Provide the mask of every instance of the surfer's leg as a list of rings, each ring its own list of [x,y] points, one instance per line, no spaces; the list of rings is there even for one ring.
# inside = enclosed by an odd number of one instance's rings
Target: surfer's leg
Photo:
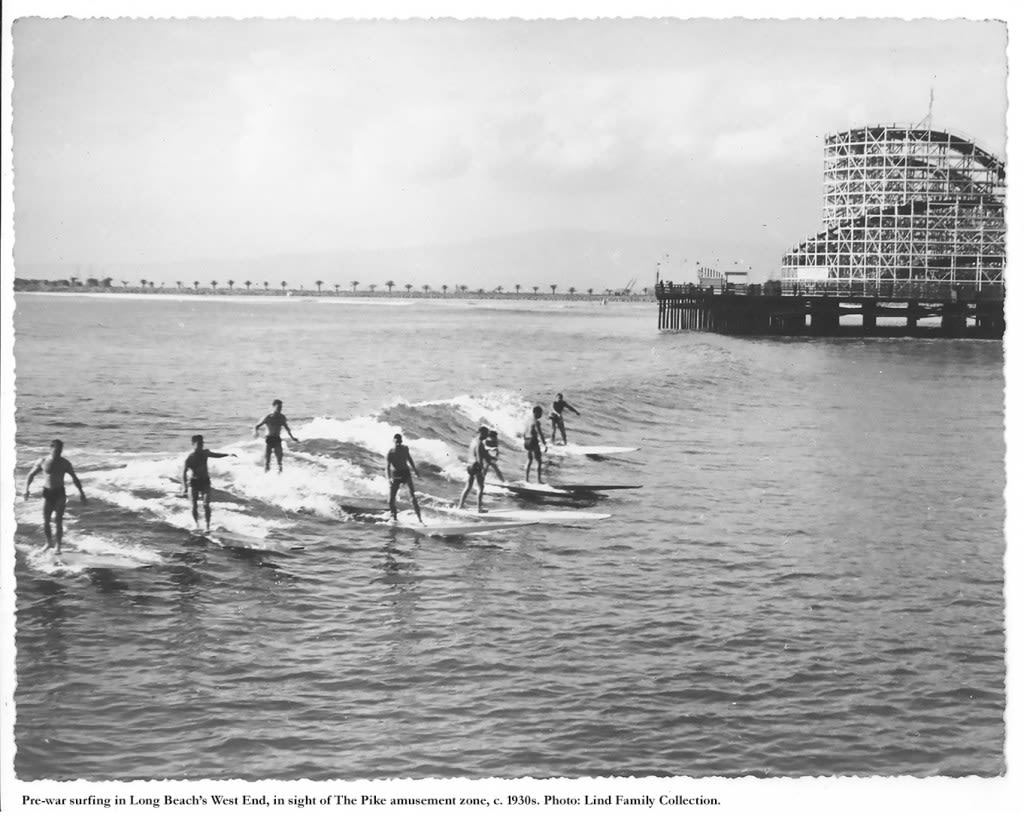
[[[53,543],[51,522],[53,511],[53,505],[44,491],[43,515],[44,521],[44,532],[46,539],[46,549],[52,549]]]
[[[274,453],[276,457],[277,461],[278,467],[279,472],[282,472],[283,452],[282,442],[279,440],[274,446]]]
[[[199,497],[199,493],[194,481],[191,488],[191,512],[197,531],[199,528],[198,501]]]
[[[466,484],[460,496],[458,507],[460,509],[464,506],[466,498],[470,491],[473,489],[475,476],[473,472],[469,472]]]
[[[411,474],[404,481],[408,488],[412,505],[417,518],[421,524],[423,523],[413,480]]]
[[[396,480],[392,479],[390,486],[388,505],[391,513],[392,519],[397,520],[397,509],[396,500],[398,485]]]
[[[55,545],[56,553],[61,553],[63,532],[63,519],[66,503],[66,497],[60,497],[54,506],[55,528]]]
[[[269,472],[272,452],[272,447],[268,440],[265,447],[265,472]]]
[[[208,533],[210,530],[211,514],[210,491],[208,490],[203,492],[204,510],[206,529]]]

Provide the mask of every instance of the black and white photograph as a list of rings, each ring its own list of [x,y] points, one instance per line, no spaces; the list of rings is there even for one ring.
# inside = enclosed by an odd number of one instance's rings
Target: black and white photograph
[[[878,4],[825,11],[812,4],[511,5],[20,1],[3,4],[2,711],[2,810],[11,820],[189,818],[308,822],[461,821],[1012,821],[1013,754],[1014,520],[1015,302],[1006,282],[1015,256],[1009,164],[1016,18],[1008,4]]]

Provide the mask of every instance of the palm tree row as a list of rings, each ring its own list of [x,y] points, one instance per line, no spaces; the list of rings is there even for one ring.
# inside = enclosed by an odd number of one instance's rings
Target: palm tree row
[[[464,284],[442,284],[439,289],[442,296],[447,296],[450,290],[453,295],[464,295],[470,292],[470,288]],[[262,285],[264,292],[270,292],[270,281],[257,282],[246,280],[240,283],[248,293],[253,287]],[[491,289],[477,288],[472,292],[477,295],[493,294],[501,296],[505,294],[505,288],[499,285]],[[621,295],[628,296],[632,294],[629,289],[617,291],[606,287],[603,291],[605,296]],[[139,279],[143,289],[157,289],[157,282],[146,279]],[[393,289],[399,284],[389,279],[383,283],[389,295],[393,294]],[[425,296],[438,293],[427,283],[419,287]],[[349,284],[352,294],[358,293],[361,282],[357,280],[350,280]],[[314,283],[318,294],[322,294],[322,289],[326,282],[318,278]],[[565,292],[571,298],[581,292],[571,285]],[[407,296],[411,296],[415,286],[411,283],[405,283],[404,289]],[[216,292],[221,283],[217,280],[210,280],[209,284],[212,291]],[[375,294],[378,285],[374,283],[366,286],[365,292]],[[552,297],[557,296],[558,284],[548,284]],[[235,290],[236,280],[230,279],[226,281],[229,292]],[[289,287],[286,280],[279,281],[280,291],[287,292]],[[515,296],[520,296],[524,288],[517,283],[514,287]],[[538,296],[542,287],[535,285],[530,288],[534,296]],[[193,290],[199,292],[201,281],[195,280],[191,284]],[[72,286],[81,286],[81,279],[72,277],[70,281]],[[186,285],[182,280],[173,282],[179,291]],[[336,295],[340,295],[341,284],[334,283],[333,288]],[[593,296],[596,290],[592,287],[585,290],[587,296]],[[646,297],[650,292],[649,288],[645,287],[639,291]],[[120,280],[123,289],[129,289],[128,281]],[[300,285],[297,290],[305,291],[304,286]],[[161,282],[158,288],[164,288],[165,284]]]

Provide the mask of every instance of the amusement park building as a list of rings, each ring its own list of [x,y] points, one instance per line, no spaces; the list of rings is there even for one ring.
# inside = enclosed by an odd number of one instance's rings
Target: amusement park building
[[[782,258],[782,282],[814,289],[826,288],[893,295],[930,288],[1002,291],[1005,266],[1005,163],[965,138],[926,127],[869,126],[825,137],[823,231],[800,244]]]

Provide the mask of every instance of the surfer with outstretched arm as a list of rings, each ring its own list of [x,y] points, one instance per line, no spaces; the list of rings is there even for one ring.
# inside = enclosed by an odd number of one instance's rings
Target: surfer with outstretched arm
[[[470,442],[468,456],[468,462],[466,466],[468,476],[465,488],[462,492],[458,505],[460,509],[464,506],[466,497],[476,484],[477,487],[477,506],[479,512],[483,512],[484,479],[487,467],[491,464],[492,460],[485,444],[491,430],[486,426],[480,426],[477,433]]]
[[[407,446],[402,443],[402,435],[395,433],[394,438],[394,445],[387,454],[386,469],[386,474],[389,484],[389,507],[392,519],[397,521],[397,508],[396,499],[398,490],[402,484],[407,485],[414,510],[418,520],[423,524],[412,478],[412,472],[419,479],[420,475]]]
[[[210,499],[212,488],[207,462],[211,458],[234,457],[235,454],[218,453],[205,449],[202,435],[193,435],[191,441],[194,449],[185,459],[182,475],[182,497],[186,497],[190,486],[191,490],[192,515],[198,531],[199,527],[198,504],[199,498],[203,498],[206,532],[210,532],[211,508]]]
[[[67,498],[64,482],[64,476],[69,475],[78,490],[82,504],[86,503],[86,498],[81,484],[70,462],[62,456],[63,442],[57,438],[50,443],[51,451],[50,455],[39,460],[26,477],[24,499],[29,499],[31,483],[37,474],[43,473],[45,478],[42,489],[44,528],[46,539],[46,549],[54,549],[57,554],[61,554],[63,533],[63,519]],[[55,522],[56,544],[51,527],[51,521]]]
[[[254,435],[258,436],[261,427],[266,426],[267,430],[265,457],[265,472],[269,472],[272,454],[276,456],[279,472],[282,472],[282,462],[283,454],[281,432],[282,428],[286,431],[290,439],[296,442],[300,441],[292,433],[287,423],[286,417],[282,412],[283,401],[276,399],[272,403],[273,411],[264,416],[254,427]]]
[[[537,484],[542,483],[542,469],[541,448],[543,444],[543,450],[547,451],[547,444],[544,438],[541,420],[543,413],[542,406],[533,406],[531,417],[527,421],[524,430],[524,447],[527,452],[527,460],[525,470],[525,480],[529,483],[529,476],[532,463],[536,458],[537,466]]]
[[[579,416],[580,414],[569,402],[565,401],[562,393],[557,393],[556,398],[552,404],[552,410],[549,416],[551,423],[551,440],[552,444],[556,444],[556,428],[561,434],[563,440],[563,444],[567,444],[567,439],[563,415],[563,411],[567,409]]]

